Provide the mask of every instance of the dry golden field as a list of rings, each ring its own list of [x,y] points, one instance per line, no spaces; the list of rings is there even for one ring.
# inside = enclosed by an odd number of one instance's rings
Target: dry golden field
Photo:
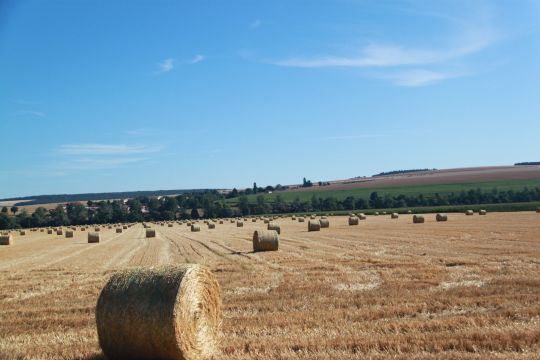
[[[251,240],[254,229],[267,228],[262,222],[245,221],[243,229],[227,222],[211,230],[201,223],[201,232],[191,233],[187,225],[155,226],[157,238],[145,239],[143,226],[138,224],[120,234],[108,229],[102,230],[102,243],[88,245],[86,232],[76,231],[74,239],[38,232],[14,237],[14,245],[0,247],[0,359],[102,359],[97,339],[94,312],[98,294],[112,272],[126,267],[188,262],[206,264],[216,275],[221,285],[223,305],[223,335],[220,355],[217,359],[540,359],[540,214],[531,213],[491,213],[486,216],[450,214],[448,222],[436,223],[434,215],[426,215],[426,224],[412,224],[411,214],[392,221],[389,216],[370,217],[356,226],[347,226],[347,217],[330,217],[330,228],[308,233],[306,224],[283,218],[276,221],[281,225],[280,250],[276,252],[253,253]]]

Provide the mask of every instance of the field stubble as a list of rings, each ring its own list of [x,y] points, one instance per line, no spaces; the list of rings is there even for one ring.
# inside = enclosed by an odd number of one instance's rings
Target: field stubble
[[[223,337],[219,359],[431,359],[540,358],[540,213],[490,213],[485,217],[450,214],[448,223],[436,223],[434,215],[427,215],[425,224],[412,224],[412,215],[403,215],[392,221],[389,216],[370,217],[356,226],[347,226],[347,217],[330,217],[330,229],[307,233],[307,224],[285,219],[277,221],[281,226],[280,251],[253,253],[251,241],[253,230],[266,228],[262,221],[245,223],[243,229],[227,222],[211,230],[201,226],[201,232],[193,233],[185,225],[155,226],[157,237],[147,239],[140,224],[117,235],[113,230],[103,230],[100,244],[87,244],[85,232],[76,231],[73,239],[37,232],[15,237],[15,245],[0,247],[0,359],[103,359],[97,340],[94,311],[99,292],[112,272],[127,267],[189,262],[208,265],[221,283],[223,302]]]

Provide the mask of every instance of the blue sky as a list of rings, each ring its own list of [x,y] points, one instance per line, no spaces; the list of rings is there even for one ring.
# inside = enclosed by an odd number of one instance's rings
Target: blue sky
[[[540,1],[377,1],[114,1],[0,1],[0,198],[38,194],[220,187],[299,183],[304,176],[314,181],[369,175],[382,171],[411,168],[442,168],[540,161]]]

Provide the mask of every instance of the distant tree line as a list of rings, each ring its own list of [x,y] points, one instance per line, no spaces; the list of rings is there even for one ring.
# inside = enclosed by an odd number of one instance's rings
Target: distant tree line
[[[119,192],[101,193],[70,194],[50,195],[45,195],[0,199],[3,201],[21,200],[21,202],[14,205],[34,205],[54,203],[60,203],[77,202],[90,200],[94,201],[112,199],[147,197],[158,196],[168,196],[187,193],[207,191],[207,189],[200,189],[198,190],[166,190],[144,191]]]
[[[373,177],[385,176],[389,175],[393,175],[409,173],[418,172],[431,171],[438,170],[434,168],[433,169],[429,169],[425,168],[427,169],[415,169],[401,170],[397,170],[385,172],[383,172],[373,175]]]
[[[238,196],[237,206],[232,206],[225,200],[229,196],[213,191],[207,191],[160,198],[152,197],[141,197],[126,201],[88,201],[86,205],[79,203],[68,203],[65,207],[60,205],[50,210],[40,207],[31,215],[24,211],[19,211],[15,206],[10,209],[3,207],[0,211],[0,229],[71,225],[149,221],[163,221],[181,219],[213,218],[251,215],[322,211],[357,210],[435,206],[489,204],[511,203],[540,201],[540,187],[530,188],[526,187],[518,191],[493,189],[489,191],[479,189],[443,194],[436,193],[431,196],[418,195],[381,195],[377,192],[372,192],[368,198],[350,196],[343,199],[332,197],[319,197],[315,191],[309,201],[303,201],[298,197],[291,202],[286,202],[279,193],[271,202],[267,196],[259,194],[252,203],[245,194]]]
[[[516,166],[523,165],[540,165],[540,162],[519,162],[521,163],[517,163],[513,164]]]

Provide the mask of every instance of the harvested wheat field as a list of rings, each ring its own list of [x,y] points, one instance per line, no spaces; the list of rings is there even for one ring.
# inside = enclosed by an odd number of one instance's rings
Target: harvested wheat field
[[[114,229],[102,229],[99,244],[88,244],[86,232],[75,231],[72,238],[32,231],[24,237],[14,234],[14,244],[0,247],[0,359],[104,359],[98,344],[95,317],[95,309],[99,293],[114,271],[131,267],[195,262],[209,266],[221,285],[223,309],[222,339],[218,359],[539,359],[540,353],[540,215],[532,212],[518,213],[490,213],[484,217],[449,214],[447,222],[437,222],[434,214],[425,214],[425,224],[412,224],[412,215],[402,215],[397,219],[369,216],[357,226],[348,226],[348,216],[329,217],[330,227],[314,232],[307,232],[307,224],[287,219],[276,220],[281,230],[278,251],[253,253],[253,230],[266,230],[264,222],[245,222],[243,228],[229,222],[194,233],[186,226],[156,226],[156,238],[147,238],[141,223],[117,234]]]

